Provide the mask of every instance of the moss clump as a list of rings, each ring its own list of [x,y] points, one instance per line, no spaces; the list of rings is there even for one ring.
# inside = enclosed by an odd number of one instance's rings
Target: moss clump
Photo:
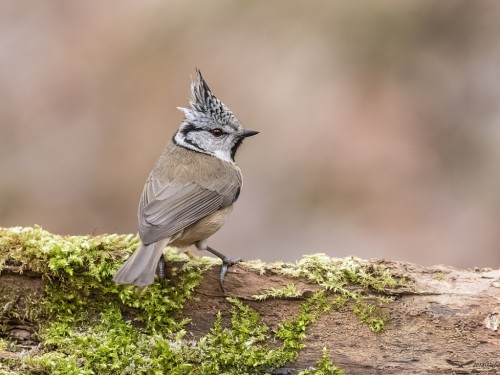
[[[169,248],[166,255],[168,261],[174,264],[170,269],[172,279],[176,279],[176,286],[169,279],[163,287],[157,283],[143,290],[114,283],[111,278],[121,264],[124,255],[132,252],[137,248],[139,241],[138,236],[126,235],[76,236],[58,236],[45,231],[38,227],[32,228],[20,228],[0,229],[0,265],[7,264],[17,266],[20,272],[27,269],[40,273],[45,280],[45,310],[51,316],[70,324],[79,324],[86,321],[99,311],[103,302],[118,300],[121,305],[137,309],[137,314],[133,320],[144,322],[148,330],[178,330],[179,323],[172,318],[175,312],[181,309],[190,296],[193,289],[201,281],[203,272],[213,263],[207,258],[197,258],[188,262],[188,257]]]
[[[176,336],[164,335],[157,333],[148,333],[144,330],[135,328],[132,324],[126,322],[117,306],[110,304],[102,312],[98,323],[84,329],[69,326],[59,322],[51,325],[45,333],[46,342],[57,346],[58,356],[54,356],[54,352],[50,352],[39,357],[35,361],[50,369],[50,374],[147,374],[164,373],[181,374],[186,373],[190,366],[183,362],[183,358],[172,351],[171,344]]]
[[[289,284],[284,287],[276,289],[277,288],[272,288],[260,294],[252,296],[254,299],[262,301],[267,299],[274,298],[282,298],[280,299],[289,298],[296,298],[302,295],[301,291],[297,288],[295,284]]]
[[[120,265],[125,254],[134,251],[138,244],[138,237],[129,235],[73,236],[64,237],[51,234],[38,227],[30,228],[0,228],[0,269],[6,265],[15,267],[20,273],[28,269],[41,274],[45,284],[43,299],[35,304],[43,312],[36,317],[44,316],[44,321],[37,333],[46,348],[44,353],[20,357],[17,368],[22,368],[24,373],[41,373],[60,374],[87,373],[112,374],[129,366],[134,345],[142,349],[135,352],[137,358],[151,358],[137,363],[145,369],[142,373],[149,373],[164,362],[150,359],[161,351],[161,358],[171,358],[166,354],[169,340],[175,339],[187,321],[176,316],[190,297],[192,291],[200,282],[203,274],[213,263],[207,258],[198,258],[188,261],[187,257],[172,250],[167,251],[166,258],[172,265],[170,278],[163,287],[157,283],[142,290],[133,287],[118,285],[112,281],[111,277]],[[121,312],[125,308],[134,312],[132,316],[122,317]],[[3,313],[0,317],[0,322],[7,317]],[[129,373],[141,373],[134,370]]]
[[[231,329],[222,328],[222,314],[218,314],[214,326],[208,335],[200,340],[199,347],[202,357],[201,364],[198,370],[203,374],[262,374],[282,366],[287,362],[295,360],[301,347],[300,341],[304,336],[295,334],[296,326],[307,327],[312,321],[310,312],[303,312],[291,321],[283,323],[274,334],[269,331],[269,327],[260,322],[259,316],[254,310],[235,299],[229,299],[233,306],[231,313]],[[274,348],[268,343],[273,342],[275,338],[283,339],[280,347]],[[312,303],[308,310],[314,309],[316,314],[318,306]]]
[[[316,367],[312,369],[305,370],[300,372],[299,375],[344,375],[343,370],[334,366],[331,360],[328,355],[327,349],[324,347],[322,357],[317,363]]]
[[[387,318],[381,308],[383,304],[392,300],[390,293],[407,284],[409,280],[402,278],[397,278],[386,269],[382,267],[375,267],[360,259],[352,257],[341,259],[331,258],[323,253],[304,256],[297,264],[275,263],[266,265],[255,261],[252,265],[261,272],[270,269],[292,277],[306,279],[315,284],[319,285],[330,297],[329,301],[332,307],[339,308],[349,306],[355,315],[359,317],[361,322],[368,325],[373,332],[379,333],[383,331]],[[254,297],[259,300],[270,298],[293,298],[299,293],[294,284],[290,284],[279,290],[272,289]]]
[[[214,264],[211,258],[188,257],[169,248],[166,253],[170,273],[165,285],[156,283],[142,290],[132,287],[114,284],[111,277],[123,261],[123,257],[137,248],[139,238],[131,235],[72,236],[64,237],[51,234],[39,228],[0,228],[0,273],[3,266],[16,267],[18,271],[30,270],[40,273],[44,280],[44,289],[37,298],[25,299],[23,304],[36,306],[15,318],[41,322],[36,334],[44,345],[40,348],[0,361],[0,374],[197,374],[264,374],[296,360],[308,328],[320,315],[333,308],[349,306],[355,314],[375,332],[380,332],[386,322],[379,306],[388,300],[384,293],[402,284],[386,270],[372,267],[354,258],[341,260],[329,258],[320,254],[306,257],[297,264],[252,264],[263,272],[270,267],[288,276],[304,278],[320,286],[320,290],[302,304],[297,315],[283,322],[273,331],[261,321],[257,312],[236,299],[228,299],[232,306],[229,326],[224,323],[224,316],[219,312],[211,331],[196,341],[188,339],[184,328],[187,321],[180,316],[180,312],[196,286],[201,282],[204,272]],[[254,298],[262,300],[269,298],[296,298],[301,293],[293,283],[279,289],[272,289]],[[306,370],[305,374],[342,374],[341,369],[334,368],[325,351],[315,370]],[[0,341],[0,353],[16,351],[6,341]],[[0,313],[0,323],[7,318],[5,311],[15,314],[12,308]],[[12,304],[19,302],[11,294]]]

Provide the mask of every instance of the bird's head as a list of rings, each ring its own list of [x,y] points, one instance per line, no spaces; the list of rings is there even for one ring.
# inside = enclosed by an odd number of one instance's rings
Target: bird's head
[[[257,131],[249,130],[244,128],[241,123],[228,107],[217,98],[211,91],[202,76],[200,71],[196,69],[196,78],[191,85],[191,89],[192,95],[189,108],[179,108],[184,114],[184,119],[174,137],[174,142],[180,146],[199,152],[212,155],[228,162],[234,162],[235,154],[245,138],[258,134]]]

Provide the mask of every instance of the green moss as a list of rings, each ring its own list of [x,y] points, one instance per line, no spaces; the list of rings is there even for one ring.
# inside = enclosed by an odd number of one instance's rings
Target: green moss
[[[24,370],[44,369],[45,373],[56,374],[174,374],[204,374],[208,375],[231,374],[263,374],[282,366],[287,362],[295,361],[299,351],[304,345],[300,342],[305,336],[306,329],[323,312],[328,309],[328,303],[321,291],[302,305],[299,315],[281,324],[275,332],[271,332],[268,326],[261,322],[257,312],[236,299],[228,298],[232,305],[230,327],[224,328],[222,322],[222,313],[218,314],[215,322],[209,333],[194,343],[186,339],[181,331],[175,336],[159,334],[147,334],[143,331],[124,321],[118,308],[110,303],[100,317],[100,322],[90,328],[72,327],[64,323],[53,323],[45,333],[50,340],[45,341],[46,345],[57,345],[57,352],[50,351],[40,356],[26,358],[23,362]],[[274,347],[275,337],[282,340],[280,346]]]
[[[312,369],[305,370],[300,372],[299,375],[344,375],[344,373],[341,369],[334,366],[331,360],[328,355],[327,349],[323,347],[323,352],[322,357],[317,363],[316,368]]]
[[[213,327],[208,335],[199,340],[199,355],[200,360],[197,367],[198,373],[205,374],[261,374],[272,368],[281,367],[290,358],[283,354],[283,349],[274,349],[269,347],[269,340],[271,335],[267,326],[261,322],[257,312],[235,299],[228,299],[233,305],[231,312],[231,328],[223,328],[221,312],[219,312]]]
[[[57,356],[50,352],[38,358],[37,362],[46,366],[52,374],[151,374],[168,372],[181,374],[186,366],[170,347],[171,338],[169,335],[149,334],[142,330],[135,328],[131,323],[127,323],[123,318],[120,311],[116,306],[109,304],[100,315],[100,322],[85,329],[70,327],[62,323],[52,324],[45,333],[49,343],[57,344]]]
[[[303,304],[301,306],[299,315],[281,324],[280,325],[278,330],[275,335],[282,340],[285,348],[292,352],[297,349],[303,348],[305,346],[300,341],[306,337],[306,330],[309,325],[315,321],[320,314],[329,310],[330,306],[326,299],[323,290],[315,294]]]
[[[322,287],[329,297],[330,305],[337,309],[347,305],[359,319],[363,323],[368,325],[373,332],[379,333],[383,331],[387,318],[381,308],[383,304],[392,301],[391,293],[408,283],[408,279],[395,277],[385,268],[372,266],[368,262],[352,257],[341,259],[332,258],[322,253],[304,256],[297,264],[276,263],[266,264],[259,262],[249,263],[262,274],[268,269],[293,277],[305,279]],[[298,292],[295,285],[291,284],[281,289],[267,291],[254,297],[259,300],[270,298],[294,298]]]
[[[277,289],[273,288],[257,295],[251,296],[256,300],[264,301],[271,298],[275,299],[276,298],[282,298],[280,299],[289,298],[295,298],[300,297],[301,293],[294,284],[289,284],[284,287]]]
[[[134,353],[139,357],[150,358],[160,350],[162,358],[169,358],[165,349],[170,339],[180,332],[187,321],[175,316],[190,297],[192,291],[201,281],[203,272],[211,266],[212,261],[207,258],[198,258],[187,261],[187,257],[172,250],[166,252],[167,261],[176,266],[170,268],[171,278],[177,280],[175,285],[169,280],[163,287],[157,283],[143,289],[115,284],[110,278],[120,265],[125,254],[134,251],[138,244],[138,237],[113,235],[64,237],[51,234],[38,227],[30,228],[20,228],[0,229],[0,265],[16,266],[20,271],[28,269],[40,273],[45,281],[44,299],[37,304],[43,312],[45,322],[37,334],[48,348],[54,347],[57,352],[47,351],[44,355],[33,357],[23,357],[20,366],[28,367],[34,373],[45,368],[45,373],[58,374],[87,373],[116,373],[121,361],[126,362],[131,356],[130,342],[146,342],[151,345],[140,345],[145,351]],[[139,328],[126,323],[119,310],[126,307],[134,311],[133,317],[126,317]],[[147,359],[136,366],[147,368],[143,374],[162,365]],[[6,313],[12,309],[0,314],[0,320],[12,317]]]
[[[328,304],[322,292],[319,292],[302,305],[298,315],[280,324],[274,333],[268,326],[261,322],[257,312],[237,299],[227,298],[232,305],[231,312],[231,325],[224,329],[222,313],[218,313],[213,327],[207,335],[203,337],[194,345],[185,342],[180,344],[184,353],[190,352],[186,357],[191,359],[193,365],[192,372],[184,372],[188,374],[205,374],[209,375],[228,374],[263,374],[296,360],[300,349],[304,347],[302,341],[308,326],[316,320],[319,315],[328,309]]]
[[[28,228],[0,228],[0,270],[6,265],[41,273],[44,280],[44,295],[27,298],[22,302],[28,307],[18,320],[40,321],[38,336],[44,345],[43,350],[31,352],[0,364],[0,374],[98,374],[262,374],[296,360],[309,327],[321,315],[333,308],[347,307],[375,332],[380,332],[386,322],[380,307],[390,299],[385,295],[400,286],[404,281],[395,278],[386,270],[353,258],[333,259],[321,254],[307,256],[295,265],[280,263],[266,265],[256,262],[248,263],[262,273],[271,268],[285,275],[305,279],[320,286],[320,290],[301,304],[298,314],[283,322],[273,331],[261,321],[257,312],[237,299],[227,299],[232,305],[229,324],[225,324],[225,317],[219,312],[211,330],[199,340],[189,340],[184,329],[187,322],[180,314],[185,303],[190,299],[193,289],[201,282],[204,272],[215,263],[211,258],[190,257],[169,248],[166,253],[170,275],[164,286],[157,283],[143,289],[115,284],[110,278],[121,264],[125,255],[134,251],[138,244],[138,237],[129,235],[59,236],[47,232],[38,227]],[[292,283],[282,288],[269,290],[255,297],[258,301],[270,298],[295,298],[301,294],[296,285]],[[334,367],[325,352],[316,369],[303,374],[341,374],[341,370]],[[14,296],[5,294],[2,306],[12,306],[18,302]],[[19,310],[4,308],[0,320],[9,318]],[[4,343],[0,341],[0,350],[11,350]]]
[[[169,280],[163,287],[156,283],[149,287],[141,290],[137,288],[116,284],[110,279],[122,262],[123,255],[134,251],[138,245],[138,237],[129,235],[72,236],[64,237],[51,234],[38,227],[33,228],[22,228],[0,229],[0,264],[8,263],[18,266],[21,270],[28,269],[41,273],[46,282],[44,306],[50,315],[69,324],[79,324],[100,310],[103,302],[118,299],[121,305],[137,309],[137,315],[133,319],[144,322],[148,330],[174,331],[185,322],[177,322],[172,317],[176,311],[180,310],[190,297],[192,291],[201,281],[203,272],[213,263],[207,258],[197,258],[188,262],[186,257],[171,249],[165,253],[168,261],[179,265],[171,267],[171,277],[177,281],[175,286]]]
[[[381,312],[380,306],[368,303],[362,300],[358,300],[355,304],[354,302],[352,309],[353,313],[357,315],[361,322],[368,325],[373,332],[377,333],[381,333],[385,326],[387,319],[385,315]]]

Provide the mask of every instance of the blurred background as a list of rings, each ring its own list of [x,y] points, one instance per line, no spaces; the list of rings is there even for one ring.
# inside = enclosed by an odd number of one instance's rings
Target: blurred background
[[[429,265],[442,263],[459,267],[500,266],[500,41],[499,2],[455,0],[431,1],[260,1],[74,1],[27,2],[5,0],[0,3],[0,226],[26,226],[37,224],[58,234],[135,233],[138,200],[148,174],[166,141],[172,137],[183,116],[175,107],[188,105],[190,78],[199,67],[213,92],[232,109],[246,127],[262,132],[246,142],[236,157],[246,180],[241,197],[227,224],[211,239],[211,246],[228,255],[252,259],[295,261],[306,253],[324,252],[330,255],[403,260]]]

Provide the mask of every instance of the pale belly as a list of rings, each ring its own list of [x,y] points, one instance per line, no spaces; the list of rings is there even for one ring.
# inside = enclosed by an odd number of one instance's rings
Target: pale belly
[[[174,236],[169,243],[168,246],[178,247],[181,248],[190,246],[197,242],[208,238],[220,229],[224,223],[227,217],[232,210],[232,205],[231,205],[208,216],[189,226]]]

